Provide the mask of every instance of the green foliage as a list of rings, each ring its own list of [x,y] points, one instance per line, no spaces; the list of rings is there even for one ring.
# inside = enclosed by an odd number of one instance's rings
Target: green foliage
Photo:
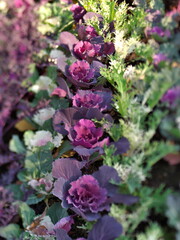
[[[42,33],[45,34],[51,32],[57,39],[59,33],[62,31],[67,31],[72,29],[73,20],[72,17],[72,13],[65,7],[60,5],[60,3],[55,1],[56,2],[51,3],[47,3],[42,5],[39,9],[38,14],[39,12],[40,21],[38,26],[38,30]]]
[[[101,157],[104,159],[104,163],[109,166],[113,166],[115,163],[119,162],[119,157],[120,159],[119,155],[114,155],[115,150],[116,150],[114,146],[106,146],[105,144],[104,149],[104,155]]]
[[[25,148],[18,135],[13,135],[12,139],[10,141],[9,145],[9,149],[13,152],[17,153],[18,154],[24,154],[26,152]]]
[[[35,216],[35,213],[33,209],[29,207],[27,203],[23,202],[18,202],[19,209],[19,213],[22,219],[23,225],[24,229],[25,228],[32,223],[33,220]]]
[[[67,108],[68,106],[69,108],[69,101],[68,100],[64,98],[60,98],[57,96],[53,96],[51,101],[50,104],[53,108],[58,110]]]
[[[45,238],[44,237],[40,237],[32,235],[28,232],[24,232],[21,234],[21,238],[24,240],[44,240]],[[51,236],[48,236],[48,240],[55,240],[55,237]]]
[[[31,74],[30,78],[29,76],[29,80],[32,84],[36,84],[34,83],[38,80],[39,76],[39,73],[35,65],[36,64],[31,64],[30,63],[29,70]]]
[[[39,101],[46,99],[49,99],[49,95],[47,91],[46,90],[42,90],[38,92],[35,96],[35,98],[34,98],[32,103],[31,104],[32,107],[36,107],[38,105]]]
[[[23,197],[23,193],[21,189],[21,185],[13,184],[9,184],[11,185],[8,185],[7,189],[11,190],[9,191],[13,193],[13,199],[17,200],[21,200]]]
[[[145,233],[140,234],[137,236],[137,240],[157,240],[161,239],[163,240],[165,239],[163,230],[162,229],[157,223],[151,223],[151,225],[147,228]]]
[[[91,222],[87,222],[83,225],[82,226],[78,226],[78,228],[86,230],[89,232],[93,227],[94,223],[92,220]]]
[[[147,102],[150,108],[154,108],[157,104],[165,92],[171,87],[179,81],[180,69],[178,68],[172,68],[171,70],[166,68],[157,73],[154,73],[154,75],[151,82],[149,83],[151,84],[146,92],[144,96],[144,101],[143,99],[144,104]]]
[[[67,140],[63,141],[63,142],[60,147],[57,158],[61,157],[62,155],[70,150],[72,150],[72,144]]]
[[[137,228],[140,223],[147,220],[151,210],[153,208],[157,213],[165,211],[166,207],[166,199],[170,192],[170,190],[164,190],[162,186],[154,190],[148,187],[141,187],[139,190],[139,202],[135,205],[132,206],[130,212],[126,207],[122,206],[112,205],[111,210],[111,215],[117,219],[123,226],[125,233],[126,236],[128,237],[132,236],[132,234]]]
[[[48,208],[46,215],[48,215],[51,219],[52,223],[55,224],[62,218],[68,216],[68,214],[66,210],[67,209],[62,208],[61,203],[59,202],[55,202],[52,206]]]
[[[43,173],[46,173],[51,170],[52,166],[53,157],[52,156],[51,152],[47,150],[46,151],[42,151],[39,149],[38,148],[36,152],[27,151],[26,157],[25,160],[25,168],[27,172],[29,180],[31,180],[31,178],[33,178],[35,179],[40,177],[43,176]]]
[[[46,197],[41,194],[35,193],[37,194],[33,194],[29,195],[26,201],[27,204],[30,205],[36,204],[40,202],[45,199],[45,198]]]
[[[163,14],[164,12],[163,8],[164,10],[164,5],[163,0],[151,0],[149,4],[152,9],[158,10],[162,12]]]
[[[46,75],[51,79],[54,81],[56,80],[57,76],[58,73],[57,68],[56,66],[49,66],[46,71]]]
[[[0,227],[0,236],[6,239],[11,240],[17,240],[21,239],[19,238],[22,231],[19,226],[20,225],[14,224],[10,224],[4,227]]]
[[[120,124],[113,124],[113,126],[107,131],[108,133],[114,141],[118,141],[120,138],[121,136],[122,138],[122,129]]]

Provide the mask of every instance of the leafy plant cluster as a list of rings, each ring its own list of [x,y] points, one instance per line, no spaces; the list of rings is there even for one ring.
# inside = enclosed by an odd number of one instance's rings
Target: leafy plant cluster
[[[178,18],[179,14],[177,8],[170,12],[165,13],[163,1],[134,1],[132,6],[125,2],[107,0],[103,1],[87,1],[81,0],[75,5],[70,1],[46,3],[39,9],[39,29],[47,38],[48,47],[41,52],[36,59],[45,61],[45,66],[31,65],[32,76],[28,79],[31,86],[27,89],[32,97],[29,101],[30,106],[33,110],[32,114],[23,119],[18,126],[22,134],[12,136],[8,146],[15,156],[19,156],[21,169],[17,175],[17,180],[13,183],[0,189],[2,197],[0,209],[0,217],[6,216],[6,220],[0,225],[0,236],[6,239],[18,239],[97,240],[101,239],[108,240],[138,240],[179,239],[179,214],[178,210],[179,194],[162,183],[157,183],[156,188],[151,186],[152,178],[152,168],[161,158],[166,158],[171,164],[179,162],[175,156],[179,156],[179,114],[178,105],[180,93],[179,70]],[[13,218],[9,218],[8,211],[12,213]]]

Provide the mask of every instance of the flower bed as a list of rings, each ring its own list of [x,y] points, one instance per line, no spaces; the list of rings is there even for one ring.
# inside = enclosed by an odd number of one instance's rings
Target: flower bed
[[[21,69],[21,63],[26,67],[24,72],[12,69],[23,84],[17,84],[18,79],[15,79],[15,89],[20,92],[17,103],[12,100],[8,106],[2,105],[1,115],[3,116],[0,122],[3,147],[0,160],[2,164],[0,194],[0,236],[4,239],[14,239],[101,240],[137,240],[180,239],[180,216],[178,207],[180,202],[179,185],[179,169],[180,113],[178,106],[180,95],[179,18],[179,4],[173,4],[169,8],[161,0],[155,1],[112,1],[108,0],[90,1],[81,0],[75,4],[71,1],[43,1],[37,5],[34,1],[13,1],[18,11],[18,17],[33,9],[40,16],[36,23],[40,34],[35,29],[31,31],[43,37],[29,40],[21,50],[26,52],[26,47],[34,47],[24,58],[22,62],[16,59],[15,64]],[[13,85],[12,72],[8,72],[9,82]],[[31,76],[28,75],[27,68],[31,62]],[[41,49],[40,53],[35,53],[38,42]],[[8,85],[2,80],[3,89]],[[34,53],[34,65],[32,57]],[[7,9],[12,9],[7,5]]]

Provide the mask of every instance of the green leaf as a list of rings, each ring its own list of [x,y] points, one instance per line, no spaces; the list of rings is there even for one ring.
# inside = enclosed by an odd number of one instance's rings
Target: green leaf
[[[55,66],[49,66],[47,69],[47,76],[53,80],[56,80],[57,76],[57,67]]]
[[[36,196],[35,194],[31,194],[26,201],[27,204],[30,205],[36,204],[40,202],[45,199],[45,196],[41,195]]]
[[[62,155],[72,149],[72,147],[71,143],[67,140],[65,140],[64,142],[63,140],[62,146],[61,144],[60,150],[58,154],[57,158],[61,157]]]
[[[66,210],[67,209],[62,208],[61,204],[59,203],[61,202],[57,202],[55,203],[47,210],[47,214],[51,219],[54,224],[55,224],[62,218],[68,216],[68,214]]]
[[[23,193],[20,188],[22,186],[20,185],[15,184],[11,184],[7,187],[13,194],[13,198],[16,200],[21,200],[23,196]]]
[[[28,204],[24,202],[20,202],[19,205],[19,210],[21,218],[22,218],[23,226],[25,228],[32,223],[33,220],[35,216],[35,214],[34,210],[27,205]]]
[[[116,2],[113,2],[113,0],[110,4],[110,9],[109,22],[112,22],[114,19],[115,14],[115,10]]]
[[[27,171],[24,169],[20,171],[17,176],[18,176],[18,179],[23,182],[26,182],[28,179]]]
[[[4,227],[0,227],[0,236],[6,238],[8,240],[18,240],[22,231],[19,226],[20,225],[14,224],[10,224]]]
[[[34,132],[30,130],[27,131],[26,130],[23,136],[24,142],[26,146],[28,146],[30,142],[30,141],[34,135]]]
[[[28,173],[34,178],[38,178],[42,176],[44,172],[45,173],[46,173],[51,170],[52,166],[52,162],[53,160],[52,156],[51,151],[41,151],[41,149],[40,149],[36,151],[38,152],[34,152],[28,151],[26,155],[25,163],[25,167]]]
[[[69,101],[67,99],[56,97],[58,96],[54,96],[53,98],[52,96],[52,100],[50,104],[53,108],[60,110],[60,109],[64,109],[68,107],[69,107]]]
[[[16,153],[19,154],[23,154],[27,151],[26,150],[18,135],[13,135],[12,139],[10,140],[9,147],[11,151]]]
[[[29,78],[30,82],[31,81],[34,85],[35,83],[39,77],[39,74],[37,68],[36,69],[35,64],[30,64],[30,71],[32,74]]]
[[[52,119],[49,119],[45,121],[44,124],[38,129],[41,130],[50,131],[52,134],[54,131],[52,123]]]

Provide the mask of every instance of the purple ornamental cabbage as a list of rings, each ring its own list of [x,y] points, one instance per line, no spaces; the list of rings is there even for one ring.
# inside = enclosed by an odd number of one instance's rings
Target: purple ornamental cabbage
[[[169,61],[168,60],[167,56],[162,53],[157,53],[159,54],[155,54],[153,57],[153,62],[155,66],[159,66],[157,65],[167,62],[165,61]]]
[[[75,62],[69,67],[69,72],[73,80],[78,83],[90,83],[94,76],[95,69],[91,68],[89,63],[83,60],[84,61],[79,61],[79,60]]]
[[[69,139],[75,144],[74,150],[81,156],[86,156],[86,157],[90,156],[95,152],[99,152],[99,154],[103,154],[103,150],[102,148],[105,144],[109,144],[109,139],[108,137],[100,141],[99,141],[102,134],[102,128],[96,128],[94,124],[90,119],[94,119],[100,120],[104,118],[107,122],[107,124],[111,125],[113,121],[112,117],[108,114],[103,114],[96,108],[85,108],[68,108],[57,111],[56,112],[53,117],[53,124],[54,130],[64,135],[68,135]],[[115,145],[117,150],[115,154],[122,154],[126,152],[129,148],[129,141],[125,138],[121,138],[116,142],[111,144]]]
[[[105,144],[109,144],[109,139],[108,137],[101,140],[100,141],[101,136],[102,138],[103,132],[102,128],[96,128],[93,122],[89,119],[95,118],[100,121],[103,117],[109,121],[113,121],[109,114],[103,114],[96,108],[78,108],[80,109],[74,108],[68,108],[56,112],[53,119],[54,130],[62,134],[68,134],[68,137],[72,142],[74,146],[74,150],[81,156],[89,156],[95,152],[103,153],[103,149],[102,148]]]
[[[71,8],[70,7],[70,11],[73,13],[73,17],[76,22],[77,22],[81,19],[82,19],[85,14],[86,14],[86,10],[81,6],[77,4],[73,4]]]
[[[101,111],[104,111],[112,109],[112,105],[111,107],[112,101],[112,93],[108,90],[104,89],[104,91],[102,90],[97,90],[93,91],[91,90],[78,90],[76,94],[72,98],[73,102],[73,106],[76,107],[96,108],[97,108]]]
[[[78,28],[78,35],[79,39],[84,41],[91,40],[93,38],[98,36],[98,34],[92,26],[88,26],[80,25]]]
[[[177,87],[174,87],[170,89],[165,93],[161,99],[162,102],[166,102],[170,105],[175,106],[176,104],[176,102],[179,98],[180,100],[180,86],[175,86]]]
[[[100,75],[100,68],[105,66],[103,64],[97,61],[93,61],[90,66],[90,64],[87,61],[83,60],[82,61],[78,60],[72,64],[71,65],[66,67],[66,75],[68,80],[73,84],[78,87],[81,87],[88,88],[93,85],[97,83],[97,77],[101,76]]]
[[[99,44],[93,44],[87,41],[79,41],[74,47],[74,55],[80,59],[87,60],[89,62],[91,62],[95,57],[96,59],[96,57],[101,55],[101,45]]]
[[[81,146],[85,148],[90,149],[97,147],[102,147],[109,144],[109,139],[108,137],[104,139],[101,141],[99,141],[102,136],[103,136],[103,132],[102,128],[96,128],[96,127],[93,121],[86,119],[81,119],[76,123],[77,124],[70,129],[69,137],[72,142],[73,145],[76,146]]]
[[[104,210],[109,210],[108,206],[105,204],[107,201],[107,190],[104,188],[100,187],[98,182],[93,176],[89,175],[84,175],[81,177],[79,177],[79,179],[70,183],[71,186],[68,191],[66,199],[68,204],[72,205],[74,207],[83,212],[90,212],[97,213]]]
[[[120,183],[120,179],[117,172],[114,168],[107,166],[101,166],[98,171],[97,171],[91,175],[85,175],[81,176],[81,172],[79,166],[82,168],[82,163],[76,160],[68,159],[57,159],[53,164],[52,173],[53,177],[58,178],[54,184],[54,188],[52,192],[54,195],[62,200],[62,206],[65,208],[70,208],[76,213],[81,216],[88,221],[92,221],[101,217],[100,212],[105,210],[109,212],[111,203],[121,203],[129,205],[135,203],[137,200],[137,198],[129,195],[125,195],[118,193],[118,186],[110,183],[110,179],[111,180],[118,184]]]
[[[78,238],[75,240],[114,240],[122,234],[123,230],[121,224],[117,222],[114,218],[107,215],[105,215],[97,221],[94,225],[91,231],[89,232],[88,237],[87,239],[83,238]],[[67,234],[66,232],[63,232],[63,230],[59,230],[56,233],[57,240],[72,240]]]
[[[145,29],[145,33],[147,37],[153,37],[156,39],[154,40],[161,41],[165,39],[170,38],[171,34],[172,33],[168,30],[165,30],[162,28],[158,26],[155,26],[151,28],[149,27]]]

